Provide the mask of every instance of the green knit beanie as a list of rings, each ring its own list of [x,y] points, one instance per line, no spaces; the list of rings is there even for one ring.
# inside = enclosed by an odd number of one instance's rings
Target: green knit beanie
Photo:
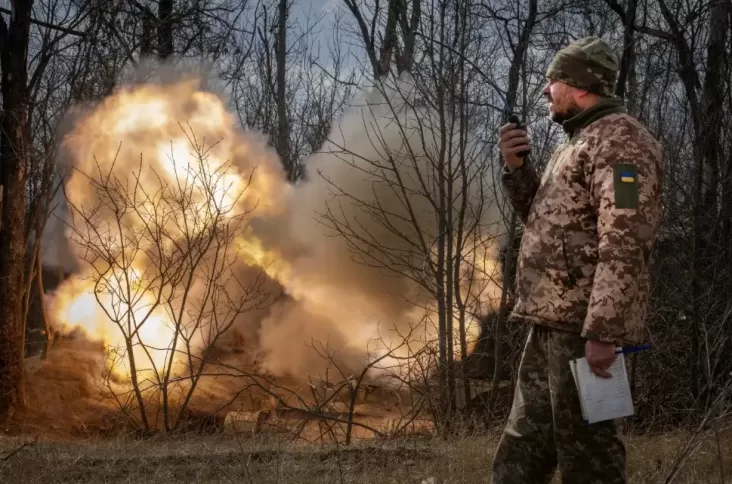
[[[548,69],[546,74],[549,79],[561,81],[573,86],[602,96],[613,97],[618,69],[618,63],[609,45],[593,35],[576,41],[557,52]]]

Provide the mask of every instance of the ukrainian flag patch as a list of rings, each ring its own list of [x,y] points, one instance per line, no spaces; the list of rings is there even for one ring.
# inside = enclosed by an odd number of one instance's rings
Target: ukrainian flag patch
[[[617,164],[613,166],[613,184],[615,208],[620,209],[637,209],[639,202],[639,189],[637,164]]]

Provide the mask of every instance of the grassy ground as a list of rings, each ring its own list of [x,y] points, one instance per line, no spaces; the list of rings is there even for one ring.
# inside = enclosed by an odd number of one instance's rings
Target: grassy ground
[[[347,448],[321,447],[266,438],[241,438],[223,435],[219,436],[137,441],[122,439],[73,442],[33,442],[18,450],[27,440],[0,437],[0,483],[42,483],[65,482],[94,483],[295,483],[335,483],[466,484],[490,482],[489,469],[496,437],[490,436],[457,439],[450,442],[424,440],[411,442],[358,444]],[[630,483],[663,483],[670,474],[690,436],[680,433],[656,437],[628,438]],[[717,443],[713,436],[696,447],[673,483],[721,483]],[[732,470],[732,432],[728,431],[721,436],[722,462],[727,469]]]

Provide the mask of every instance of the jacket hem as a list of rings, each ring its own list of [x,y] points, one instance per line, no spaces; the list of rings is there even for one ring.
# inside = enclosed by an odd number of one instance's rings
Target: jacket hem
[[[621,336],[609,334],[602,334],[586,331],[582,322],[574,322],[550,320],[535,316],[518,313],[512,313],[508,318],[510,322],[515,323],[533,324],[560,331],[569,332],[578,335],[587,340],[591,339],[609,343],[613,343],[619,346],[640,344],[643,338],[630,338],[626,336]]]
[[[534,324],[562,331],[574,333],[581,336],[583,326],[582,322],[555,321],[535,316],[518,313],[512,313],[509,317],[509,321],[523,323]]]

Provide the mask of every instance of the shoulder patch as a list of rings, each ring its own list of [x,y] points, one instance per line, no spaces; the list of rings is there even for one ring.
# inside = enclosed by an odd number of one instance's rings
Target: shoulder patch
[[[616,164],[613,166],[614,174],[613,186],[614,192],[615,208],[620,209],[637,209],[639,202],[639,193],[637,165],[624,163],[622,164]]]

